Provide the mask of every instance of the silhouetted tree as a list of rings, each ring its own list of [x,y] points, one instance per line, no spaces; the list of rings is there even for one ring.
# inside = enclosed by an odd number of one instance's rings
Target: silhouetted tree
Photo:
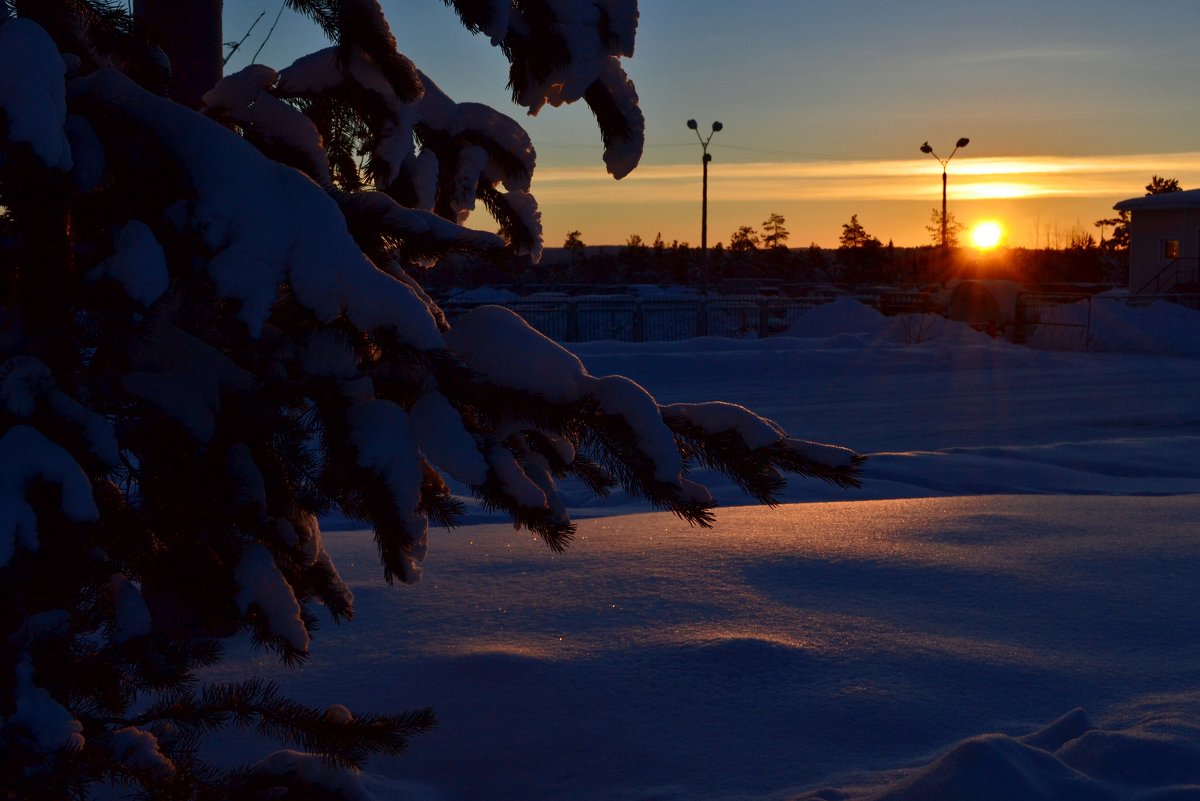
[[[883,244],[876,238],[869,234],[858,220],[857,215],[852,215],[850,222],[842,225],[843,230],[839,239],[838,260],[843,269],[840,277],[842,281],[853,284],[885,280],[885,261]]]
[[[1094,226],[1100,229],[1100,245],[1101,249],[1113,251],[1126,251],[1129,246],[1129,224],[1130,220],[1128,211],[1120,211],[1117,217],[1100,219],[1095,222]],[[1109,236],[1105,236],[1105,228],[1111,229]]]
[[[828,270],[828,264],[824,250],[814,242],[806,249],[804,257],[804,268],[805,272],[810,279],[819,279],[825,276]]]
[[[578,229],[568,232],[562,248],[575,252],[583,251],[586,246],[581,237],[581,233]]]
[[[1153,175],[1150,183],[1145,186],[1146,196],[1171,193],[1182,191],[1178,180],[1174,178],[1166,178]]]
[[[844,249],[852,249],[869,247],[872,243],[881,245],[878,240],[869,235],[855,213],[850,221],[842,226],[842,232],[839,238],[839,248]]]
[[[947,212],[945,232],[946,240],[945,245],[950,248],[955,248],[959,246],[959,238],[966,225],[957,220],[952,212]],[[930,235],[932,243],[936,245],[942,242],[942,211],[935,207],[931,213],[930,223],[925,226]]]
[[[763,232],[761,241],[764,247],[773,249],[786,248],[786,243],[790,235],[785,226],[786,218],[776,213],[771,213],[767,220],[762,223]]]
[[[730,236],[729,250],[735,252],[743,252],[756,250],[760,242],[760,238],[758,234],[752,226],[741,226]]]

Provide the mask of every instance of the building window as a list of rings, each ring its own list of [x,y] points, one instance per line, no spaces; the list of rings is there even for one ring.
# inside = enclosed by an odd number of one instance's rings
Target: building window
[[[1179,256],[1179,240],[1175,239],[1166,239],[1162,241],[1162,259],[1177,259]]]

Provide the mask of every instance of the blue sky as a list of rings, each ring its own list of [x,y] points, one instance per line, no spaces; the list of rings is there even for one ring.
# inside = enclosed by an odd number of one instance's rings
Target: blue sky
[[[802,0],[642,0],[637,52],[626,68],[637,84],[648,126],[644,168],[619,184],[604,176],[598,135],[587,107],[549,108],[532,120],[508,100],[505,60],[483,37],[472,37],[439,0],[383,1],[400,48],[455,99],[489,103],[525,123],[539,152],[536,182],[550,246],[577,227],[588,243],[618,243],[631,234],[697,241],[700,147],[684,123],[690,117],[726,125],[712,142],[710,241],[725,239],[738,225],[759,223],[773,210],[787,216],[793,245],[835,245],[841,223],[856,213],[871,234],[901,245],[925,243],[929,212],[940,203],[940,166],[917,149],[924,140],[945,156],[960,135],[972,141],[950,164],[950,210],[969,225],[987,217],[1002,221],[1010,244],[1038,245],[1111,214],[1112,202],[1140,193],[1151,172],[1178,177],[1185,187],[1200,186],[1200,6],[1195,0],[928,2],[918,4],[861,0],[815,3]],[[315,25],[287,10],[258,61],[279,67],[325,43]],[[259,12],[267,12],[230,67],[244,66],[280,8],[277,0],[225,0],[226,40],[239,38]],[[986,175],[982,169],[1020,157],[1031,171]]]

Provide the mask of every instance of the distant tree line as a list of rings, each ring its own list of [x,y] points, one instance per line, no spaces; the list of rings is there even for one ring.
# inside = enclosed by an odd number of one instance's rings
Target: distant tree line
[[[1122,285],[1128,280],[1129,212],[1095,221],[1099,239],[1079,225],[1047,235],[1045,247],[1007,249],[984,253],[959,246],[965,226],[948,212],[946,223],[948,249],[937,247],[942,232],[941,210],[934,208],[926,227],[932,244],[918,247],[897,247],[870,234],[855,213],[843,226],[837,249],[827,249],[812,243],[806,248],[789,247],[790,234],[785,216],[773,212],[759,226],[741,225],[729,235],[728,246],[719,241],[710,250],[706,264],[700,250],[679,239],[667,243],[659,232],[649,245],[639,233],[630,234],[622,246],[588,247],[580,230],[569,231],[563,243],[563,257],[550,250],[541,264],[534,265],[527,257],[504,256],[444,261],[426,282],[433,288],[470,284],[542,285],[563,284],[619,285],[624,284],[680,284],[717,289],[727,279],[765,279],[793,285],[831,284],[849,287],[872,285],[910,287],[942,282],[955,278],[1008,278],[1033,285],[1069,282]],[[1183,191],[1177,179],[1154,175],[1145,187],[1146,195]]]

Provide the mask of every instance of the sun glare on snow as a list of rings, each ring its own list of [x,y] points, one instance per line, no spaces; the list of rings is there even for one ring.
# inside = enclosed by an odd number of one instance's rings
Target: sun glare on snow
[[[1000,242],[1003,232],[1002,227],[997,223],[993,221],[986,221],[978,224],[973,229],[971,234],[973,243],[977,248],[984,249],[988,249],[996,247]]]

